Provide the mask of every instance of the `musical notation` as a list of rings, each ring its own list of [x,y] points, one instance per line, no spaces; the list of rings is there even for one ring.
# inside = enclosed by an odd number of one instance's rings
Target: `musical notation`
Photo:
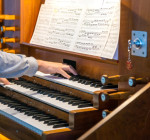
[[[46,0],[45,4],[42,5],[39,14],[37,22],[33,36],[30,43],[40,45],[49,46],[54,48],[66,50],[98,56],[107,58],[112,59],[116,51],[118,44],[119,33],[120,21],[120,0],[114,0],[110,1],[106,0],[101,0],[98,2],[97,0],[91,1],[93,0],[86,0],[86,2],[82,0],[75,0],[77,1],[71,0]]]

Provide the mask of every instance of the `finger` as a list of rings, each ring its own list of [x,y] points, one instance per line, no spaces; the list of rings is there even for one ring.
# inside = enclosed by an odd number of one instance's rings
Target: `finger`
[[[0,78],[0,82],[4,83],[5,85],[9,85],[11,83],[5,78]]]
[[[68,71],[74,74],[75,75],[77,75],[77,73],[75,69],[71,66],[68,66],[67,68],[67,72]]]
[[[61,69],[57,72],[59,73],[68,79],[71,77],[71,76],[67,74],[64,70]]]

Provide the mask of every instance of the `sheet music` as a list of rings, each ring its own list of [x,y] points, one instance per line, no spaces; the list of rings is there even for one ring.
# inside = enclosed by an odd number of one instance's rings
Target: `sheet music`
[[[118,43],[120,23],[120,0],[62,0],[46,0],[45,4],[41,6],[35,30],[30,43],[35,44],[66,50],[87,54],[112,59],[116,51]]]
[[[52,10],[51,8],[47,8],[46,5],[42,5],[40,9],[39,15],[37,21],[35,29],[32,37],[30,43],[39,45],[43,45],[45,43],[45,39],[47,35],[47,30],[49,26],[51,20],[51,16]]]
[[[118,41],[119,37],[120,25],[120,3],[116,3],[114,14],[113,18],[110,32],[108,38],[106,45],[103,50],[101,56],[102,57],[113,59],[118,59]]]

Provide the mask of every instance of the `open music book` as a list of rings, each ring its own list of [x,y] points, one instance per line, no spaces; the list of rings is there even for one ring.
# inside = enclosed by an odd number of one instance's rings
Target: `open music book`
[[[46,0],[44,5],[42,4],[39,14],[35,29],[30,43],[49,47],[66,50],[81,53],[97,56],[110,59],[118,59],[118,52],[117,54],[120,26],[120,0]]]

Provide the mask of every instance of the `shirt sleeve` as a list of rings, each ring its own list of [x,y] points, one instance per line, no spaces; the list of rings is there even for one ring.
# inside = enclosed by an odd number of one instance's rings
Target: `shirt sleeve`
[[[35,58],[31,57],[27,57],[24,55],[16,54],[12,54],[0,51],[0,77],[3,78],[9,78],[20,77],[24,75],[31,76],[33,76],[36,72],[38,69],[38,64]]]

